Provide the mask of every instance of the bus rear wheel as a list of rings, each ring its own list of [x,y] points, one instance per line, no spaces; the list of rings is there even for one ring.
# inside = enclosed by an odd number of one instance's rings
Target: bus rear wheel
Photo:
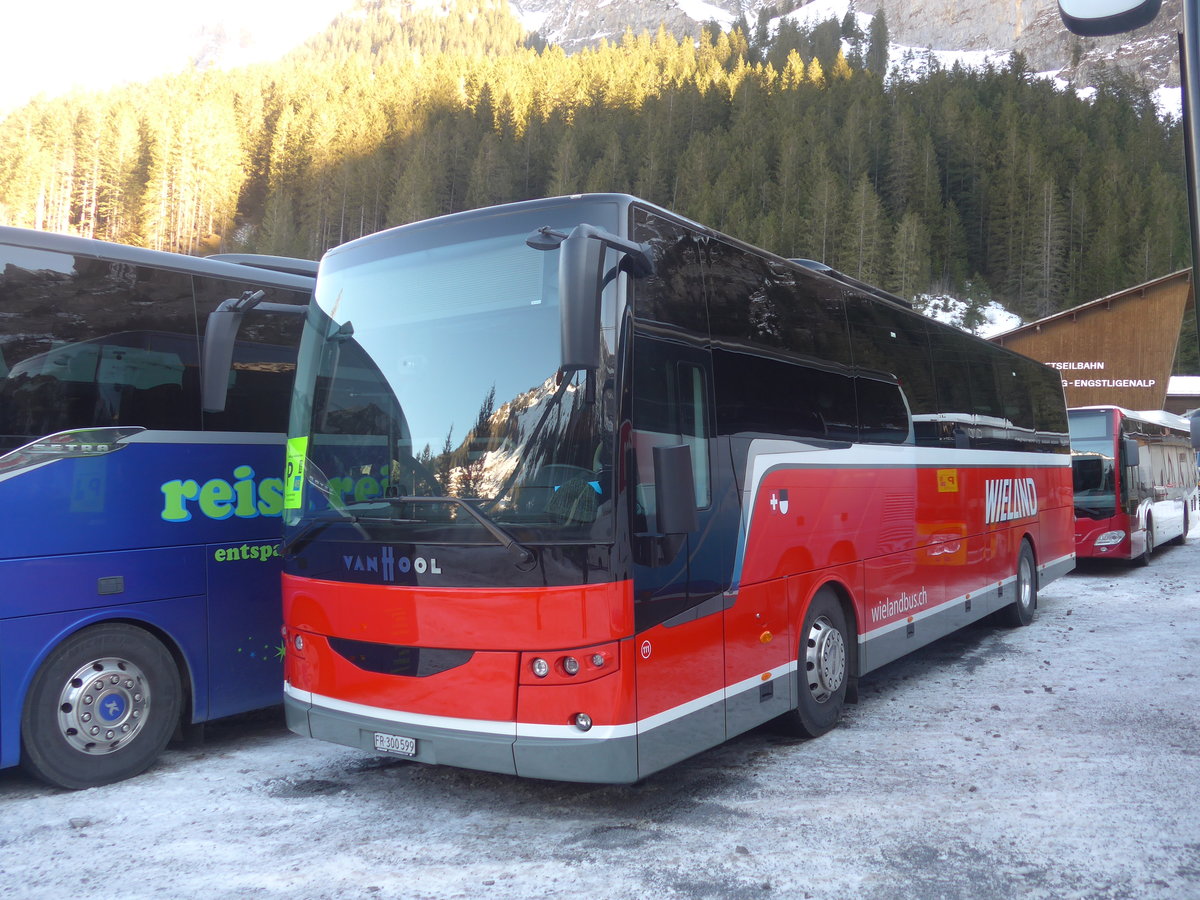
[[[1032,548],[1028,540],[1022,540],[1016,571],[1015,586],[1016,595],[1013,603],[1000,610],[1001,622],[1011,627],[1021,627],[1029,625],[1033,620],[1037,602],[1037,582],[1036,565]]]
[[[32,775],[60,788],[81,789],[107,784],[135,776],[149,767],[164,749],[176,727],[181,707],[180,676],[169,651],[145,630],[118,622],[94,626],[69,637],[48,656],[33,679],[22,713],[22,766]]]
[[[832,589],[822,587],[810,604],[802,626],[798,657],[798,689],[797,708],[786,716],[785,723],[790,732],[814,739],[829,731],[837,724],[846,701],[847,690],[852,676],[851,668],[850,635],[843,609]]]

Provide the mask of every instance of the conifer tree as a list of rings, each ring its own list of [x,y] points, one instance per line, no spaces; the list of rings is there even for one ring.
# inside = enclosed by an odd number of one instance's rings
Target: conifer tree
[[[872,18],[868,33],[868,47],[865,59],[865,65],[868,71],[881,78],[887,75],[888,60],[890,45],[890,35],[882,5]]]

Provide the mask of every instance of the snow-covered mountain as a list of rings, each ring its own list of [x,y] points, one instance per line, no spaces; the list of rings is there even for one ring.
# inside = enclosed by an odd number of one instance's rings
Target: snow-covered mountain
[[[894,47],[893,60],[901,59],[905,49],[985,53],[1023,52],[1033,70],[1061,72],[1063,79],[1079,87],[1097,82],[1106,70],[1116,69],[1137,74],[1152,85],[1179,85],[1176,36],[1182,22],[1182,0],[1164,0],[1162,11],[1152,25],[1121,38],[1083,39],[1070,35],[1060,21],[1056,0],[562,0],[510,0],[527,28],[571,51],[606,39],[618,41],[626,29],[654,32],[662,23],[675,35],[696,34],[705,23],[715,22],[728,29],[741,15],[752,29],[765,8],[773,18],[783,13],[798,22],[813,25],[831,18],[842,20],[850,8],[867,21],[882,8]]]

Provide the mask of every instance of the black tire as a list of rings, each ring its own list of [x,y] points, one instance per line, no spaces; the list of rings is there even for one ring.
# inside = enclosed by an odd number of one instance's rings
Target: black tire
[[[1022,540],[1016,568],[1015,591],[1015,598],[1012,604],[1003,608],[999,614],[1002,623],[1010,627],[1021,627],[1029,625],[1033,620],[1037,605],[1037,575],[1036,564],[1032,548],[1027,540]]]
[[[22,766],[29,773],[53,785],[70,789],[81,789],[112,783],[140,774],[155,761],[174,733],[181,710],[181,681],[176,665],[169,651],[144,629],[120,623],[107,623],[84,629],[65,640],[46,658],[33,679],[24,704],[21,721]]]
[[[851,636],[842,607],[832,589],[823,587],[814,597],[806,613],[802,627],[798,651],[798,689],[797,708],[784,717],[784,724],[789,732],[810,738],[819,737],[833,728],[841,716],[852,675]]]
[[[1146,522],[1146,536],[1144,549],[1142,554],[1134,560],[1136,565],[1144,567],[1150,565],[1151,557],[1155,549],[1153,533],[1153,521],[1152,516],[1147,515]]]

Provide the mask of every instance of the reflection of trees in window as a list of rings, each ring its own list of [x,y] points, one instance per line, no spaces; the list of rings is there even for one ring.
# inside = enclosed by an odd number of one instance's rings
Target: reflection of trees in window
[[[487,455],[491,448],[491,440],[493,432],[493,418],[495,411],[495,385],[494,382],[482,401],[475,423],[456,452],[452,465],[457,471],[456,483],[450,493],[459,497],[476,497],[480,496],[487,464]]]
[[[862,297],[852,297],[847,300],[847,314],[849,318],[855,364],[859,369],[892,377],[899,382],[914,416],[924,416],[937,411],[932,359],[925,321],[919,316],[900,308]]]
[[[694,334],[706,335],[709,328],[697,246],[694,236],[678,224],[640,209],[636,211],[635,239],[650,244],[656,263],[653,274],[632,282],[635,299],[635,314],[638,318],[667,324]]]
[[[585,384],[568,379],[565,383],[551,379],[497,406],[494,386],[486,393],[467,437],[455,445],[452,426],[438,454],[427,444],[416,457],[417,462],[436,477],[441,488],[448,496],[491,499],[505,506],[519,490],[533,486],[545,488],[545,499],[572,474],[587,483],[598,479],[594,467],[608,463],[601,440],[600,420],[603,414],[600,404],[586,399]],[[461,519],[454,507],[445,507],[439,514],[457,520]],[[534,512],[544,514],[547,504],[542,501]]]

